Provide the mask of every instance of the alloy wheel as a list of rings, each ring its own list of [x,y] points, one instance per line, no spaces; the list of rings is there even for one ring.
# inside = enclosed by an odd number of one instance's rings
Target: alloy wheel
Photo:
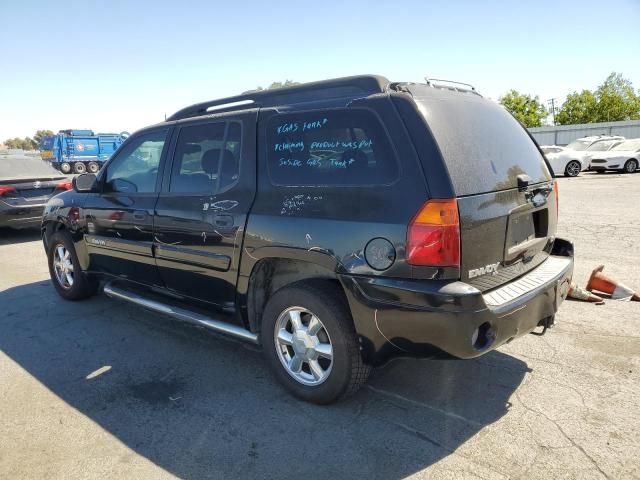
[[[566,168],[566,172],[569,176],[573,177],[577,176],[580,172],[581,171],[581,167],[580,163],[576,161],[572,161],[571,163],[570,161]]]
[[[303,385],[313,386],[321,384],[329,377],[333,363],[333,348],[331,340],[325,326],[318,317],[308,310],[302,307],[289,307],[279,315],[274,328],[274,341],[279,360],[289,375]]]
[[[74,283],[74,267],[69,250],[63,244],[58,244],[54,249],[53,262],[54,270],[57,281],[61,287],[68,290],[72,288]]]

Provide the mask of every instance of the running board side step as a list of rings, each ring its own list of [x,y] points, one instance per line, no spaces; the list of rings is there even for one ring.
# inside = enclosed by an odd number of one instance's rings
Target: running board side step
[[[104,288],[104,293],[109,297],[125,301],[142,307],[151,311],[166,315],[175,319],[196,325],[252,343],[257,344],[260,342],[257,335],[243,328],[188,310],[175,306],[162,303],[158,301],[146,298],[136,293],[120,288],[109,283]]]

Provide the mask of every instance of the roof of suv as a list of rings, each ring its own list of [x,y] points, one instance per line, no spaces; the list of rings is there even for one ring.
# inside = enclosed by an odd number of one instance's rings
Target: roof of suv
[[[412,83],[391,82],[385,77],[377,75],[360,75],[313,82],[273,89],[246,92],[240,95],[213,100],[192,105],[182,109],[170,116],[166,121],[170,122],[222,112],[260,107],[269,107],[344,99],[349,100],[392,91],[401,91],[410,92],[405,87]],[[471,85],[446,80],[434,79],[426,79],[426,86],[459,92],[469,92],[479,95]]]

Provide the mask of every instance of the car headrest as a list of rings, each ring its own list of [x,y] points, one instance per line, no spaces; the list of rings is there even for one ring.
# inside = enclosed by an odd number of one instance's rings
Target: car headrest
[[[220,159],[221,149],[210,149],[204,153],[201,160],[202,170],[209,174],[217,174]],[[223,168],[226,170],[231,165],[235,166],[235,158],[232,152],[225,148],[222,152]]]

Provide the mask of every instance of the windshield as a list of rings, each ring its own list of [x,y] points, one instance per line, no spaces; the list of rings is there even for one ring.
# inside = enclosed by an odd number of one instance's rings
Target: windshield
[[[589,147],[586,149],[589,151],[605,151],[609,150],[612,146],[619,142],[619,140],[612,140],[608,141],[605,141],[597,142],[593,144]]]
[[[640,150],[640,138],[638,139],[627,140],[616,146],[611,150],[618,150],[631,151]]]
[[[575,140],[575,141],[568,144],[566,148],[576,151],[583,151],[587,149],[591,144],[591,142],[583,140]]]
[[[38,157],[20,156],[16,155],[14,156],[0,157],[0,180],[30,178],[28,179],[43,178],[59,178],[64,176],[60,172],[56,170],[47,163]]]

